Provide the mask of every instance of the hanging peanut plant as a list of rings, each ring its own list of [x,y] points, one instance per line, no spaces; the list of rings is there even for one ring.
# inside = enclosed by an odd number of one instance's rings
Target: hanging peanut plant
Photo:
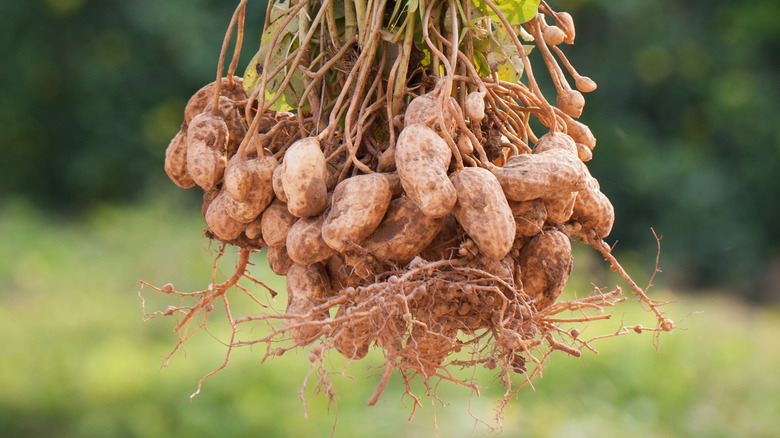
[[[167,149],[165,171],[180,188],[200,187],[204,193],[203,213],[209,238],[237,248],[240,255],[233,276],[200,292],[181,292],[168,285],[156,289],[192,302],[152,314],[176,317],[179,342],[171,355],[205,324],[215,302],[223,302],[233,330],[227,353],[237,346],[265,344],[265,359],[312,344],[310,358],[322,386],[331,394],[325,359],[333,349],[351,361],[364,358],[372,347],[382,351],[386,367],[368,404],[376,403],[393,372],[399,372],[411,397],[411,380],[445,379],[476,389],[474,383],[453,378],[448,367],[481,366],[496,370],[507,390],[499,407],[540,372],[554,350],[579,357],[583,349],[595,351],[588,340],[561,326],[604,319],[600,311],[624,301],[620,288],[567,301],[558,301],[573,267],[572,240],[594,247],[657,317],[657,327],[627,326],[621,331],[670,331],[674,324],[620,266],[606,241],[614,222],[614,209],[586,167],[597,141],[587,126],[577,121],[596,82],[578,73],[560,48],[575,42],[573,17],[537,0],[494,1],[488,0],[278,0],[269,3],[260,47],[241,78],[236,76],[247,0],[240,1],[225,36],[215,81],[198,91],[188,102],[182,127]],[[264,307],[241,281],[265,284],[248,273],[249,254],[265,251],[272,272],[286,277],[287,310],[237,317],[230,312],[230,293],[248,294]],[[553,105],[541,91],[533,67],[550,75],[556,94]],[[239,327],[265,324],[272,329],[256,339],[239,339]],[[228,45],[235,33],[235,48],[224,78],[223,71]],[[536,50],[545,64],[532,66],[528,55]],[[580,310],[582,317],[564,319],[558,314]]]

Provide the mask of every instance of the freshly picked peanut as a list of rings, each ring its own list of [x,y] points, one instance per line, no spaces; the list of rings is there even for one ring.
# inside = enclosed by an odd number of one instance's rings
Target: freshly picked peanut
[[[566,222],[572,217],[575,202],[579,192],[570,192],[572,193],[555,198],[544,198],[543,201],[547,215],[547,221],[552,224],[561,224]]]
[[[536,154],[552,150],[558,149],[567,151],[574,155],[578,155],[578,150],[574,140],[568,135],[558,131],[548,133],[541,137],[540,137],[532,152]]]
[[[374,339],[371,321],[365,318],[362,321],[350,324],[334,333],[333,338],[333,346],[344,358],[351,360],[358,360],[363,358],[368,354],[369,348]],[[350,308],[346,305],[342,305],[335,314],[336,319],[349,316],[349,312]]]
[[[325,157],[320,148],[319,141],[314,137],[307,137],[299,140],[292,144],[286,152],[284,158],[284,172],[282,176],[282,182],[285,194],[288,200],[287,206],[291,213],[298,217],[307,217],[316,216],[323,212],[327,205],[327,170]]]
[[[286,246],[279,246],[273,247],[269,246],[267,250],[267,260],[271,271],[278,275],[283,276],[287,275],[289,269],[294,263],[292,259],[289,256],[287,252]]]
[[[523,290],[531,299],[536,299],[536,308],[540,310],[553,304],[563,290],[571,273],[573,262],[570,240],[565,234],[554,229],[547,229],[530,240],[520,251],[517,261],[520,271]]]
[[[571,220],[581,223],[584,230],[593,232],[597,238],[606,238],[610,233],[615,219],[614,208],[608,198],[600,190],[600,185],[596,179],[588,174],[587,189],[580,191],[574,204]]]
[[[189,174],[187,168],[187,133],[186,128],[182,128],[174,137],[166,150],[164,168],[166,173],[173,182],[178,186],[185,189],[193,187],[196,183]]]
[[[272,185],[274,193],[279,200],[286,204],[288,200],[284,190],[282,179],[284,172],[285,166],[283,162],[275,168],[273,173],[272,180]]]
[[[249,221],[245,222],[240,222],[232,218],[228,213],[228,205],[234,201],[227,192],[221,191],[213,201],[209,205],[205,215],[206,222],[209,228],[220,240],[227,241],[233,240],[240,236]]]
[[[422,124],[413,124],[405,127],[397,139],[395,156],[397,169],[403,188],[409,198],[413,200],[425,215],[436,218],[444,216],[452,210],[457,199],[457,193],[446,173],[452,156],[451,148],[431,129]]]
[[[206,191],[213,188],[222,180],[227,160],[226,153],[228,138],[228,128],[223,120],[209,113],[202,113],[192,119],[187,131],[187,169],[194,182]]]
[[[290,213],[285,203],[281,202],[280,200],[276,199],[266,208],[261,217],[261,221],[262,235],[264,240],[269,246],[274,247],[285,246],[289,229],[299,219]]]
[[[455,120],[451,112],[449,105],[449,100],[445,98],[443,102],[443,109],[440,103],[438,96],[432,93],[428,93],[414,98],[408,105],[404,114],[404,126],[406,127],[417,124],[422,124],[432,128],[439,136],[445,131],[451,135],[455,128]],[[444,124],[443,128],[438,117],[441,113]]]
[[[301,264],[311,264],[325,261],[332,256],[335,252],[332,248],[328,246],[322,237],[322,231],[323,225],[327,214],[323,214],[315,217],[307,217],[301,218],[292,225],[287,234],[286,245],[289,257],[296,263]]]
[[[211,100],[205,107],[204,112],[212,113],[222,118],[228,129],[228,133],[227,156],[229,157],[234,155],[247,132],[248,127],[245,119],[240,112],[234,101],[228,97],[220,96],[218,100],[218,107],[215,109]]]
[[[484,103],[485,93],[483,92],[476,91],[468,94],[466,98],[465,105],[465,110],[468,117],[473,121],[480,121],[484,119],[485,115],[485,101]]]
[[[235,201],[228,204],[228,213],[235,219],[239,221],[251,221],[266,209],[274,198],[272,183],[273,170],[277,164],[276,160],[272,157],[262,157],[244,161],[235,156],[231,161],[240,161],[234,165],[228,168],[224,185],[225,189]],[[242,202],[235,198],[231,193],[236,193],[243,197]]]
[[[190,97],[185,107],[185,115],[184,119],[185,125],[189,125],[192,119],[204,111],[207,105],[214,100],[215,92],[216,82],[212,82],[203,87]],[[232,86],[229,82],[227,78],[221,78],[220,95],[235,101],[241,101],[247,99],[243,84],[243,79],[239,77],[233,76]]]
[[[271,156],[264,156],[248,159],[235,155],[229,160],[224,179],[224,187],[235,200],[242,202],[264,203],[258,201],[263,201],[267,204],[273,200],[274,194],[272,182],[273,175],[278,165],[276,159]]]
[[[392,197],[392,189],[391,180],[386,174],[375,173],[363,175],[354,176],[343,181],[336,186],[333,195],[332,204],[328,214],[322,226],[322,238],[330,247],[340,252],[363,241],[378,227],[386,212]]]
[[[325,301],[330,295],[329,281],[327,272],[321,264],[306,265],[292,264],[287,271],[286,289],[288,296],[288,301],[286,312],[287,316],[304,316],[312,312],[315,307]],[[304,327],[290,328],[290,334],[298,345],[306,345],[314,341],[319,334],[319,328],[309,325]],[[323,310],[305,319],[307,321],[323,320],[329,317],[327,310]],[[304,321],[304,319],[292,318],[288,320],[288,327]]]
[[[506,256],[511,249],[515,237],[516,225],[511,211],[498,180],[490,171],[477,167],[469,167],[453,173],[450,178],[458,194],[453,213],[466,232],[474,241],[482,254],[494,260],[500,260]]]
[[[510,158],[505,166],[494,168],[493,172],[501,185],[508,200],[513,201],[526,201],[539,198],[555,198],[584,189],[587,169],[577,156],[566,150],[558,149],[551,149],[539,153],[515,155]]]
[[[362,244],[365,251],[380,262],[404,265],[410,261],[433,241],[443,225],[445,219],[431,217],[423,214],[414,202],[409,197],[402,197],[391,201],[389,208],[378,228]]]

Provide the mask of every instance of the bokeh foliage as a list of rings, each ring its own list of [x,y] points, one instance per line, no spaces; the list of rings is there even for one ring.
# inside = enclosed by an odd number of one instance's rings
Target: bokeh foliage
[[[577,45],[564,49],[581,72],[595,79],[601,88],[590,95],[583,118],[599,139],[591,169],[616,207],[617,222],[613,236],[621,249],[650,264],[656,255],[650,226],[663,236],[664,275],[660,280],[684,287],[733,289],[755,298],[778,298],[780,291],[770,274],[780,266],[780,180],[779,87],[780,4],[773,0],[689,2],[657,1],[562,0],[551,4],[557,9],[571,11],[578,26]],[[167,183],[161,169],[164,149],[181,121],[181,111],[189,95],[213,79],[220,42],[235,2],[198,0],[135,1],[37,0],[0,3],[1,26],[0,111],[0,197],[24,197],[53,212],[79,214],[88,206],[105,201],[140,200]],[[244,58],[247,63],[259,43],[264,1],[249,2],[246,39]],[[192,190],[180,196],[198,197]]]

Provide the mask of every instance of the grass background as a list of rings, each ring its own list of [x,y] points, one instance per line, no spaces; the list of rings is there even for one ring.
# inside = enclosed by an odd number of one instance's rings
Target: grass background
[[[309,365],[306,349],[260,364],[262,350],[236,349],[229,367],[206,382],[200,395],[189,401],[199,379],[220,364],[224,357],[225,319],[219,306],[213,314],[209,333],[201,332],[161,370],[163,358],[175,344],[174,320],[159,318],[143,323],[138,280],[160,285],[170,281],[180,290],[198,290],[209,284],[212,261],[207,241],[199,239],[205,225],[188,202],[162,193],[145,205],[106,205],[94,207],[82,222],[61,222],[21,201],[7,203],[0,213],[0,235],[5,236],[0,258],[0,331],[4,339],[0,348],[0,425],[3,437],[329,436],[335,424],[336,436],[416,437],[443,436],[489,436],[489,428],[473,420],[470,413],[494,425],[495,406],[503,390],[492,372],[480,368],[476,376],[482,389],[480,398],[445,381],[437,388],[444,405],[422,396],[423,405],[408,422],[412,404],[395,375],[377,407],[364,406],[378,381],[381,356],[376,352],[333,378],[338,398],[336,409],[310,387],[306,393],[309,415],[306,419],[298,393]],[[735,299],[710,295],[685,296],[670,291],[651,289],[653,296],[680,301],[665,308],[681,329],[660,335],[657,350],[652,334],[622,336],[597,342],[598,356],[585,352],[580,360],[555,353],[532,389],[526,386],[503,412],[503,436],[625,437],[771,437],[780,429],[780,308],[747,306]],[[569,292],[589,293],[594,277],[604,288],[620,284],[585,247],[578,251]],[[653,319],[633,299],[615,308],[613,319],[579,327],[585,336],[616,331],[622,322],[653,325]],[[268,272],[259,253],[251,273],[283,291],[283,281]],[[145,288],[147,310],[163,310],[176,300]],[[235,297],[235,313],[256,313],[258,309]],[[653,267],[629,266],[641,280]],[[276,308],[283,308],[287,300],[283,294],[276,298]],[[231,269],[230,256],[220,266]],[[266,297],[259,287],[252,291]]]

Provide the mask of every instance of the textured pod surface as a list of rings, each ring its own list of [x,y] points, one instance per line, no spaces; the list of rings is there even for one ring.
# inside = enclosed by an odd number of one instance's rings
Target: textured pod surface
[[[227,159],[225,154],[228,137],[228,130],[223,120],[206,113],[202,113],[195,117],[190,124],[187,131],[187,168],[190,175],[197,185],[206,190],[214,188],[223,178]]]
[[[485,116],[485,104],[484,100],[485,94],[482,92],[476,91],[468,94],[466,98],[465,105],[465,111],[468,117],[472,120],[477,121],[481,121]]]
[[[329,279],[325,269],[321,264],[307,265],[292,264],[287,271],[286,287],[288,298],[286,312],[288,316],[294,315],[303,316],[309,314],[313,308],[325,301],[330,296]],[[319,333],[319,328],[309,326],[305,327],[290,328],[290,334],[298,345],[306,345],[315,340]],[[303,319],[293,318],[287,321],[289,327],[305,321],[323,320],[328,318],[328,311],[322,311]]]
[[[538,153],[558,149],[567,151],[574,155],[578,155],[578,149],[573,139],[568,135],[561,132],[550,132],[541,137],[540,137],[533,150],[534,153]]]
[[[189,174],[187,167],[187,131],[183,127],[174,137],[167,148],[165,155],[164,170],[171,180],[178,186],[185,189],[193,187],[196,183]]]
[[[269,246],[267,250],[267,259],[270,269],[277,275],[283,276],[287,275],[289,269],[294,263],[288,254],[285,246],[275,247],[271,247]]]
[[[235,154],[228,162],[224,176],[224,189],[230,194],[232,198],[240,202],[246,201],[250,194],[252,189],[254,176],[249,168],[248,160],[243,160]]]
[[[226,197],[225,206],[225,210],[230,217],[239,222],[244,223],[249,223],[254,221],[262,212],[265,207],[261,204],[246,202],[241,202],[237,201],[230,196],[230,194],[225,191]]]
[[[575,202],[579,192],[572,192],[557,198],[547,198],[543,200],[544,205],[547,213],[547,222],[554,224],[562,224],[569,220],[573,213]]]
[[[287,205],[277,199],[275,200],[266,208],[261,217],[261,225],[263,238],[268,245],[272,247],[285,246],[288,232],[290,228],[298,219],[288,212]]]
[[[392,201],[385,216],[376,231],[363,243],[364,249],[376,259],[383,262],[406,264],[432,242],[441,229],[444,223],[444,218],[434,218],[424,215],[412,200],[407,197],[402,197]]]
[[[592,150],[596,147],[596,139],[592,132],[588,126],[572,119],[566,118],[567,129],[568,135],[572,137],[576,143],[580,143],[583,144]]]
[[[415,98],[409,103],[404,114],[404,126],[406,127],[417,124],[422,124],[432,128],[440,136],[443,131],[438,115],[442,113],[442,120],[444,123],[444,130],[452,136],[455,126],[455,120],[452,114],[446,98],[441,106],[438,98],[429,93]]]
[[[275,196],[284,203],[288,202],[287,195],[286,197],[282,180],[285,168],[284,161],[280,165],[275,168],[273,173],[272,180],[272,185]]]
[[[580,192],[574,205],[571,220],[579,222],[582,224],[584,230],[594,232],[596,237],[601,238],[607,237],[610,233],[615,220],[614,208],[607,196],[602,193],[598,182],[594,177],[588,177],[587,189]]]
[[[511,249],[515,236],[516,226],[512,213],[500,184],[494,175],[486,169],[475,167],[469,167],[456,172],[450,177],[458,194],[457,201],[453,213],[460,224],[476,244],[482,254],[494,260],[500,260],[506,256]]]
[[[547,218],[547,212],[544,203],[541,199],[529,200],[531,201],[516,202],[510,201],[509,204],[511,210],[516,224],[516,235],[521,237],[528,236],[533,236],[541,232],[544,224]]]
[[[389,179],[385,174],[375,173],[350,177],[337,185],[334,191],[331,207],[322,227],[322,238],[332,248],[340,252],[363,241],[378,227],[386,212],[392,197],[392,187]]]
[[[558,93],[557,101],[557,105],[563,112],[571,117],[576,118],[580,117],[584,108],[585,100],[582,94],[576,90],[569,90],[559,94]]]
[[[220,96],[218,102],[218,107],[214,111],[213,101],[209,101],[203,112],[211,112],[222,118],[228,129],[227,157],[235,154],[241,142],[244,138],[248,129],[247,123],[233,100],[224,96]]]
[[[274,200],[274,192],[272,182],[273,175],[278,163],[272,156],[244,160],[235,157],[236,163],[228,168],[225,173],[224,188],[235,200],[249,203],[256,206],[262,211]]]
[[[503,167],[492,169],[502,187],[507,199],[513,201],[526,201],[539,198],[552,198],[559,197],[584,188],[587,170],[579,158],[568,151],[559,149],[554,149],[539,153],[517,155],[510,158],[507,164]]]
[[[451,211],[457,199],[457,193],[446,173],[452,156],[451,149],[433,130],[422,124],[416,124],[405,127],[397,139],[395,156],[397,171],[406,194],[413,200],[425,215],[433,217],[442,217]]]
[[[548,229],[530,240],[520,251],[517,261],[520,268],[523,290],[531,298],[537,300],[537,309],[543,309],[553,304],[563,290],[571,273],[573,262],[570,239],[563,233],[556,230]]]
[[[301,218],[296,222],[290,228],[287,234],[286,245],[288,254],[293,261],[298,264],[310,264],[325,261],[333,255],[335,251],[325,243],[322,237],[322,228],[326,217],[324,214],[316,217],[309,217]]]
[[[214,100],[214,95],[216,82],[212,82],[198,90],[188,101],[185,108],[185,124],[189,124],[193,118],[204,111],[207,105]],[[243,85],[243,79],[234,75],[232,85],[228,83],[228,78],[222,78],[220,89],[220,95],[224,96],[236,101],[245,100],[247,97]]]
[[[284,172],[282,176],[282,182],[287,200],[287,206],[291,213],[298,217],[309,217],[318,215],[324,211],[327,205],[326,166],[325,156],[320,149],[319,141],[313,137],[307,137],[299,140],[292,144],[285,154],[284,161]]]
[[[368,354],[369,348],[374,339],[373,334],[373,326],[367,317],[362,317],[363,320],[346,326],[336,331],[333,335],[333,346],[345,359],[358,360],[363,358]],[[349,316],[351,309],[346,305],[342,305],[338,310],[335,317],[340,318]]]
[[[241,222],[237,221],[230,216],[227,211],[227,207],[230,202],[234,202],[229,196],[227,192],[222,191],[217,196],[209,205],[205,215],[206,222],[209,228],[220,240],[227,241],[233,240],[240,236],[245,227],[248,222]]]

